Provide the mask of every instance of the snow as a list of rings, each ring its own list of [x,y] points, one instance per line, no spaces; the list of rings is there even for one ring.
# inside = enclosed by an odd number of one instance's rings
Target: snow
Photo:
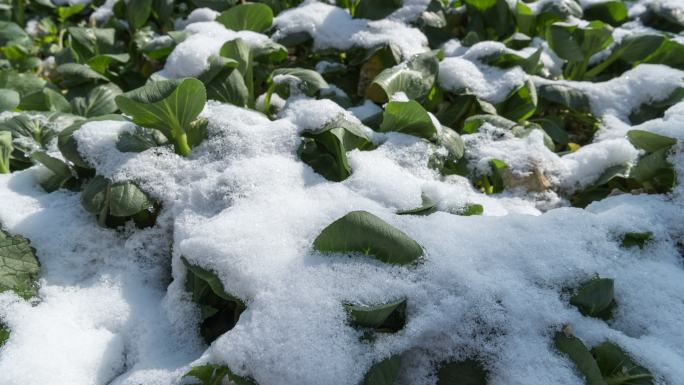
[[[164,69],[157,74],[163,77],[172,79],[199,75],[209,67],[208,60],[212,55],[218,55],[221,47],[228,41],[240,38],[250,47],[260,46],[266,43],[269,39],[266,35],[246,30],[237,32],[227,29],[220,23],[213,21],[198,21],[187,25],[184,30],[191,35],[177,45],[167,59]],[[207,12],[203,12],[197,17],[206,16]]]
[[[260,384],[356,384],[373,361],[408,350],[404,380],[413,384],[432,384],[432,362],[478,354],[490,370],[492,384],[582,384],[569,365],[549,344],[550,335],[563,323],[572,323],[577,334],[591,345],[610,337],[668,382],[675,383],[683,374],[684,340],[676,327],[684,312],[680,297],[684,282],[673,242],[683,225],[670,226],[684,211],[661,196],[617,196],[592,205],[587,209],[559,208],[542,213],[533,201],[512,195],[482,196],[461,177],[441,179],[426,167],[429,142],[395,133],[375,137],[381,146],[375,151],[348,153],[353,175],[341,183],[328,183],[296,158],[298,135],[342,114],[354,118],[329,100],[316,101],[300,97],[290,100],[274,122],[259,113],[211,102],[202,114],[210,120],[211,139],[197,148],[189,160],[160,149],[125,155],[113,149],[113,138],[128,125],[120,122],[89,122],[76,134],[80,150],[101,174],[117,179],[133,179],[164,204],[165,210],[156,228],[119,233],[99,228],[81,208],[76,193],[42,193],[35,184],[31,170],[0,177],[0,199],[12,199],[13,207],[0,206],[0,220],[6,228],[31,238],[44,269],[39,302],[34,306],[16,301],[11,294],[0,295],[0,315],[14,332],[0,359],[0,383],[42,384],[57,371],[65,383],[173,384],[193,363],[225,362],[237,373],[253,376]],[[392,267],[371,260],[318,254],[310,249],[313,240],[323,227],[351,210],[370,211],[412,236],[427,252],[419,266]],[[543,162],[564,172],[556,177],[568,183],[592,178],[598,169],[636,157],[636,152],[624,138],[601,141],[561,158],[545,149],[540,134],[485,144],[485,131],[465,137],[469,151],[478,139],[479,157],[496,156],[525,166],[518,156],[537,154]],[[249,307],[233,330],[219,338],[203,354],[195,330],[196,311],[184,290],[185,270],[179,256],[217,272],[227,291],[246,300]],[[359,332],[347,325],[341,302],[379,303],[401,296],[409,297],[408,325],[396,334],[381,336],[373,345],[359,341]],[[573,286],[596,273],[616,279],[618,311],[610,324],[581,316],[560,293],[561,288]],[[395,216],[394,211],[419,206],[423,193],[437,200],[440,208],[454,211],[468,203],[481,203],[485,209],[483,217],[465,217],[439,212],[427,217]],[[620,249],[616,238],[621,232],[651,230],[659,236],[645,251]],[[166,289],[164,276],[165,242],[173,242],[173,281]],[[17,365],[31,352],[31,366]],[[32,375],[17,377],[20,370]]]
[[[428,51],[427,39],[418,29],[410,27],[399,21],[388,19],[373,21],[362,19],[353,19],[344,9],[327,4],[314,1],[306,1],[298,7],[284,11],[277,16],[273,21],[276,31],[272,37],[274,41],[278,41],[287,36],[295,33],[306,32],[314,39],[314,48],[318,50],[328,48],[347,49],[354,47],[371,48],[378,45],[389,43],[395,44],[399,49],[403,57],[407,58],[414,54]]]
[[[602,126],[592,142],[565,156],[549,151],[539,130],[523,138],[485,123],[476,134],[463,135],[471,172],[487,173],[490,159],[504,160],[516,185],[500,194],[483,195],[465,177],[440,175],[427,164],[436,147],[426,140],[397,133],[378,133],[362,128],[378,149],[347,153],[352,175],[341,183],[328,182],[297,158],[300,136],[341,117],[357,124],[382,110],[370,100],[346,110],[329,99],[315,100],[299,95],[271,100],[280,112],[272,120],[258,112],[210,101],[201,114],[208,120],[209,137],[185,159],[166,147],[139,153],[121,153],[114,147],[119,134],[134,129],[131,123],[115,121],[86,122],[74,135],[80,152],[107,179],[134,181],[164,207],[154,228],[103,229],[81,207],[79,194],[66,190],[46,194],[36,183],[37,167],[0,177],[0,203],[1,227],[30,239],[42,264],[38,297],[27,302],[8,292],[0,294],[0,320],[11,329],[11,338],[0,350],[0,385],[176,385],[191,366],[207,363],[227,364],[237,374],[252,376],[260,385],[357,385],[373,362],[405,352],[400,384],[434,385],[436,365],[444,361],[476,357],[488,368],[490,385],[583,385],[571,363],[552,348],[551,337],[565,323],[590,347],[609,338],[655,374],[658,384],[680,384],[684,375],[684,336],[680,327],[684,314],[684,272],[678,243],[684,242],[684,102],[671,107],[663,117],[632,127],[627,116],[642,103],[662,99],[684,84],[684,72],[659,65],[640,65],[611,80],[599,83],[558,81],[525,74],[519,67],[503,70],[480,63],[482,56],[501,51],[530,55],[535,50],[510,51],[498,43],[481,43],[467,49],[454,40],[445,44],[446,57],[440,64],[439,85],[452,92],[469,92],[495,104],[529,78],[538,85],[559,82],[585,91]],[[405,57],[427,49],[424,35],[404,23],[417,16],[427,1],[410,1],[383,22],[353,19],[344,10],[311,0],[276,17],[274,40],[301,30],[313,34],[316,49],[362,47],[389,42],[398,45]],[[590,186],[609,166],[635,163],[640,153],[625,138],[629,129],[645,130],[680,139],[669,156],[681,179],[671,195],[615,195],[581,209],[569,207],[562,194]],[[324,227],[352,210],[367,210],[411,236],[426,252],[417,265],[393,267],[368,258],[317,253],[311,244]],[[206,347],[196,330],[200,313],[183,286],[187,270],[179,257],[216,272],[226,290],[248,304],[236,327]],[[214,11],[198,8],[182,24],[190,36],[175,48],[160,75],[171,78],[198,75],[225,41],[240,37],[253,47],[269,40],[265,34],[232,31],[213,21]],[[361,332],[348,325],[342,303],[381,303],[404,296],[408,298],[408,324],[396,334],[380,334],[373,343],[360,341]],[[583,316],[569,304],[567,291],[596,274],[615,279],[616,312],[609,322]],[[656,236],[644,249],[620,247],[619,236],[629,231],[652,231]],[[425,196],[436,202],[440,211],[428,216],[398,216],[395,211],[418,207]],[[550,74],[559,74],[559,61],[546,47],[541,58]],[[453,215],[470,203],[484,206],[483,216]],[[543,177],[554,190],[527,191]],[[54,127],[60,131],[68,124],[57,120]]]
[[[458,57],[446,57],[439,65],[439,85],[444,89],[456,93],[471,93],[484,100],[493,103],[497,103],[505,100],[509,93],[515,89],[523,85],[527,77],[523,70],[519,67],[515,67],[508,69],[502,69],[482,64],[477,64],[472,61]]]

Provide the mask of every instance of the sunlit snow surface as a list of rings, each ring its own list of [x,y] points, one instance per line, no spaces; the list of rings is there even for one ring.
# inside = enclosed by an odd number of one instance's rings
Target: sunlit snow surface
[[[62,190],[47,195],[35,182],[36,168],[0,177],[0,221],[7,230],[29,237],[42,263],[39,298],[30,304],[9,293],[0,294],[0,316],[13,333],[0,352],[0,385],[159,385],[178,384],[189,367],[209,362],[227,364],[236,373],[252,376],[260,385],[357,385],[371,364],[396,353],[406,352],[400,382],[405,385],[435,384],[435,365],[443,361],[478,356],[490,372],[490,385],[583,385],[572,364],[553,349],[550,337],[564,324],[571,323],[574,331],[589,347],[610,338],[656,375],[660,384],[681,384],[684,378],[684,269],[675,243],[684,241],[684,188],[681,181],[671,195],[620,195],[593,204],[585,210],[573,208],[553,193],[527,193],[521,188],[488,197],[476,191],[466,179],[456,176],[442,178],[426,166],[431,149],[426,142],[406,135],[369,133],[379,149],[349,154],[353,175],[341,183],[328,182],[296,157],[300,132],[315,129],[340,114],[356,119],[332,102],[293,97],[274,122],[255,112],[210,101],[202,115],[209,119],[210,137],[186,160],[161,147],[138,154],[118,152],[114,146],[116,135],[131,126],[121,122],[88,123],[76,135],[81,153],[95,165],[99,174],[117,180],[132,179],[165,206],[156,226],[152,229],[115,231],[98,227],[94,218],[81,208],[78,194]],[[495,128],[484,127],[481,133],[464,136],[467,154],[480,169],[492,158],[504,159],[520,175],[539,168],[554,186],[569,191],[592,184],[607,167],[636,160],[638,153],[625,138],[626,131],[637,127],[680,139],[671,159],[681,177],[684,173],[684,102],[671,108],[664,117],[631,128],[625,121],[631,109],[682,84],[684,73],[663,66],[643,65],[607,83],[572,83],[589,93],[594,113],[604,119],[596,141],[562,158],[546,149],[540,136],[498,138]],[[352,210],[368,210],[414,238],[426,252],[417,266],[395,267],[364,258],[317,254],[311,242],[326,225]],[[199,312],[184,289],[185,270],[179,256],[218,273],[227,291],[244,299],[248,305],[236,327],[206,348],[197,332]],[[399,333],[382,335],[373,343],[361,342],[360,333],[348,325],[342,302],[377,303],[408,297],[408,323]],[[561,289],[575,286],[595,274],[615,279],[617,310],[610,322],[581,316]],[[477,62],[477,53],[464,51],[442,62],[443,81],[457,78],[460,66],[489,76],[492,69]],[[629,231],[653,231],[656,239],[642,250],[620,248],[618,236]],[[396,216],[395,211],[419,206],[423,193],[438,202],[441,211],[429,216]],[[459,216],[447,213],[469,203],[483,204],[484,216]],[[199,35],[213,31],[215,39],[232,38],[209,24],[194,23]],[[175,54],[203,62],[206,54],[180,45]],[[172,73],[195,68],[182,60],[165,68]],[[481,80],[475,76],[460,79],[477,92]],[[282,16],[276,25],[294,29],[297,23]],[[331,46],[325,33],[320,34],[320,47]],[[507,76],[516,81],[528,75],[515,73]],[[193,41],[217,44],[199,36]]]

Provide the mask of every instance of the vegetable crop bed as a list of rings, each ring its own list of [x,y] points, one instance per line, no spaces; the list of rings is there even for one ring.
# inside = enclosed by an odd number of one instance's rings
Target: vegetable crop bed
[[[0,0],[0,385],[684,385],[684,0]]]

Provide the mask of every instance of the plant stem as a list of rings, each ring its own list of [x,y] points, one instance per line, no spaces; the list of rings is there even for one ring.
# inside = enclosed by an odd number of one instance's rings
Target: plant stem
[[[264,98],[263,107],[263,108],[262,112],[268,116],[270,115],[269,113],[272,95],[275,89],[275,83],[271,83]]]
[[[182,156],[186,157],[190,155],[191,151],[187,141],[187,134],[183,133],[175,137],[174,148],[176,153]]]

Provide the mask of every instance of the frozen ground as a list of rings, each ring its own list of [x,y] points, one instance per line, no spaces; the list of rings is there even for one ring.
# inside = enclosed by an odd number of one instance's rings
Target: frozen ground
[[[212,135],[186,159],[160,147],[137,154],[118,152],[114,145],[118,133],[129,128],[129,122],[89,122],[76,135],[81,153],[107,178],[135,181],[165,207],[155,227],[142,230],[131,227],[119,232],[98,227],[94,218],[82,209],[78,194],[62,190],[47,195],[36,182],[37,168],[0,176],[0,221],[7,230],[30,238],[42,265],[38,299],[29,304],[10,293],[0,294],[0,316],[13,333],[0,352],[0,385],[161,385],[178,384],[191,366],[206,363],[225,363],[236,373],[253,377],[260,385],[355,385],[373,363],[394,354],[407,352],[399,383],[415,385],[435,384],[434,366],[442,361],[477,356],[489,371],[490,385],[583,385],[570,362],[555,352],[550,338],[564,324],[572,324],[574,331],[589,347],[610,338],[655,374],[658,384],[684,385],[684,300],[684,270],[680,247],[684,241],[684,186],[680,180],[671,195],[623,195],[611,197],[583,209],[573,208],[553,191],[533,195],[519,188],[489,197],[474,189],[468,180],[458,176],[442,177],[426,166],[430,149],[425,141],[397,133],[370,133],[378,148],[368,152],[350,151],[351,178],[339,183],[327,181],[298,159],[299,134],[343,114],[352,121],[356,118],[331,101],[294,96],[273,121],[256,112],[210,101],[204,111]],[[642,65],[607,83],[578,84],[590,94],[593,112],[604,122],[594,142],[569,155],[559,156],[545,147],[541,136],[497,138],[493,127],[465,137],[467,154],[482,167],[491,157],[505,160],[516,172],[529,173],[538,167],[555,187],[569,191],[592,184],[607,167],[637,160],[639,153],[625,137],[627,130],[637,128],[680,139],[670,158],[680,176],[684,174],[684,102],[674,106],[663,117],[632,128],[625,116],[643,101],[657,99],[684,82],[684,72],[657,65]],[[367,210],[408,234],[424,248],[424,256],[416,266],[395,267],[369,259],[319,254],[312,249],[313,240],[327,224],[353,210]],[[330,6],[312,1],[301,8],[283,13],[274,23],[279,31],[309,31],[319,48],[398,38],[405,56],[426,49],[421,33],[402,24],[403,16],[375,24],[340,16],[323,28],[318,24]],[[236,327],[206,348],[197,331],[199,313],[183,286],[186,270],[179,257],[217,272],[226,290],[248,303]],[[461,52],[442,61],[440,79],[446,87],[466,87],[496,101],[528,76],[518,69],[500,70],[479,63],[477,52]],[[372,344],[360,341],[360,332],[348,325],[342,302],[375,304],[408,297],[407,325],[398,333],[382,335]],[[192,75],[224,41],[239,35],[203,19],[186,27],[196,35],[177,47],[164,70],[169,77]],[[569,304],[566,290],[595,275],[615,279],[616,312],[610,322],[587,317]],[[652,231],[656,236],[644,249],[620,247],[618,237],[629,231]],[[442,211],[428,216],[396,216],[395,211],[420,206],[422,194],[437,202]],[[484,206],[484,216],[450,215],[471,202]],[[256,42],[269,37],[255,34],[248,37]]]

